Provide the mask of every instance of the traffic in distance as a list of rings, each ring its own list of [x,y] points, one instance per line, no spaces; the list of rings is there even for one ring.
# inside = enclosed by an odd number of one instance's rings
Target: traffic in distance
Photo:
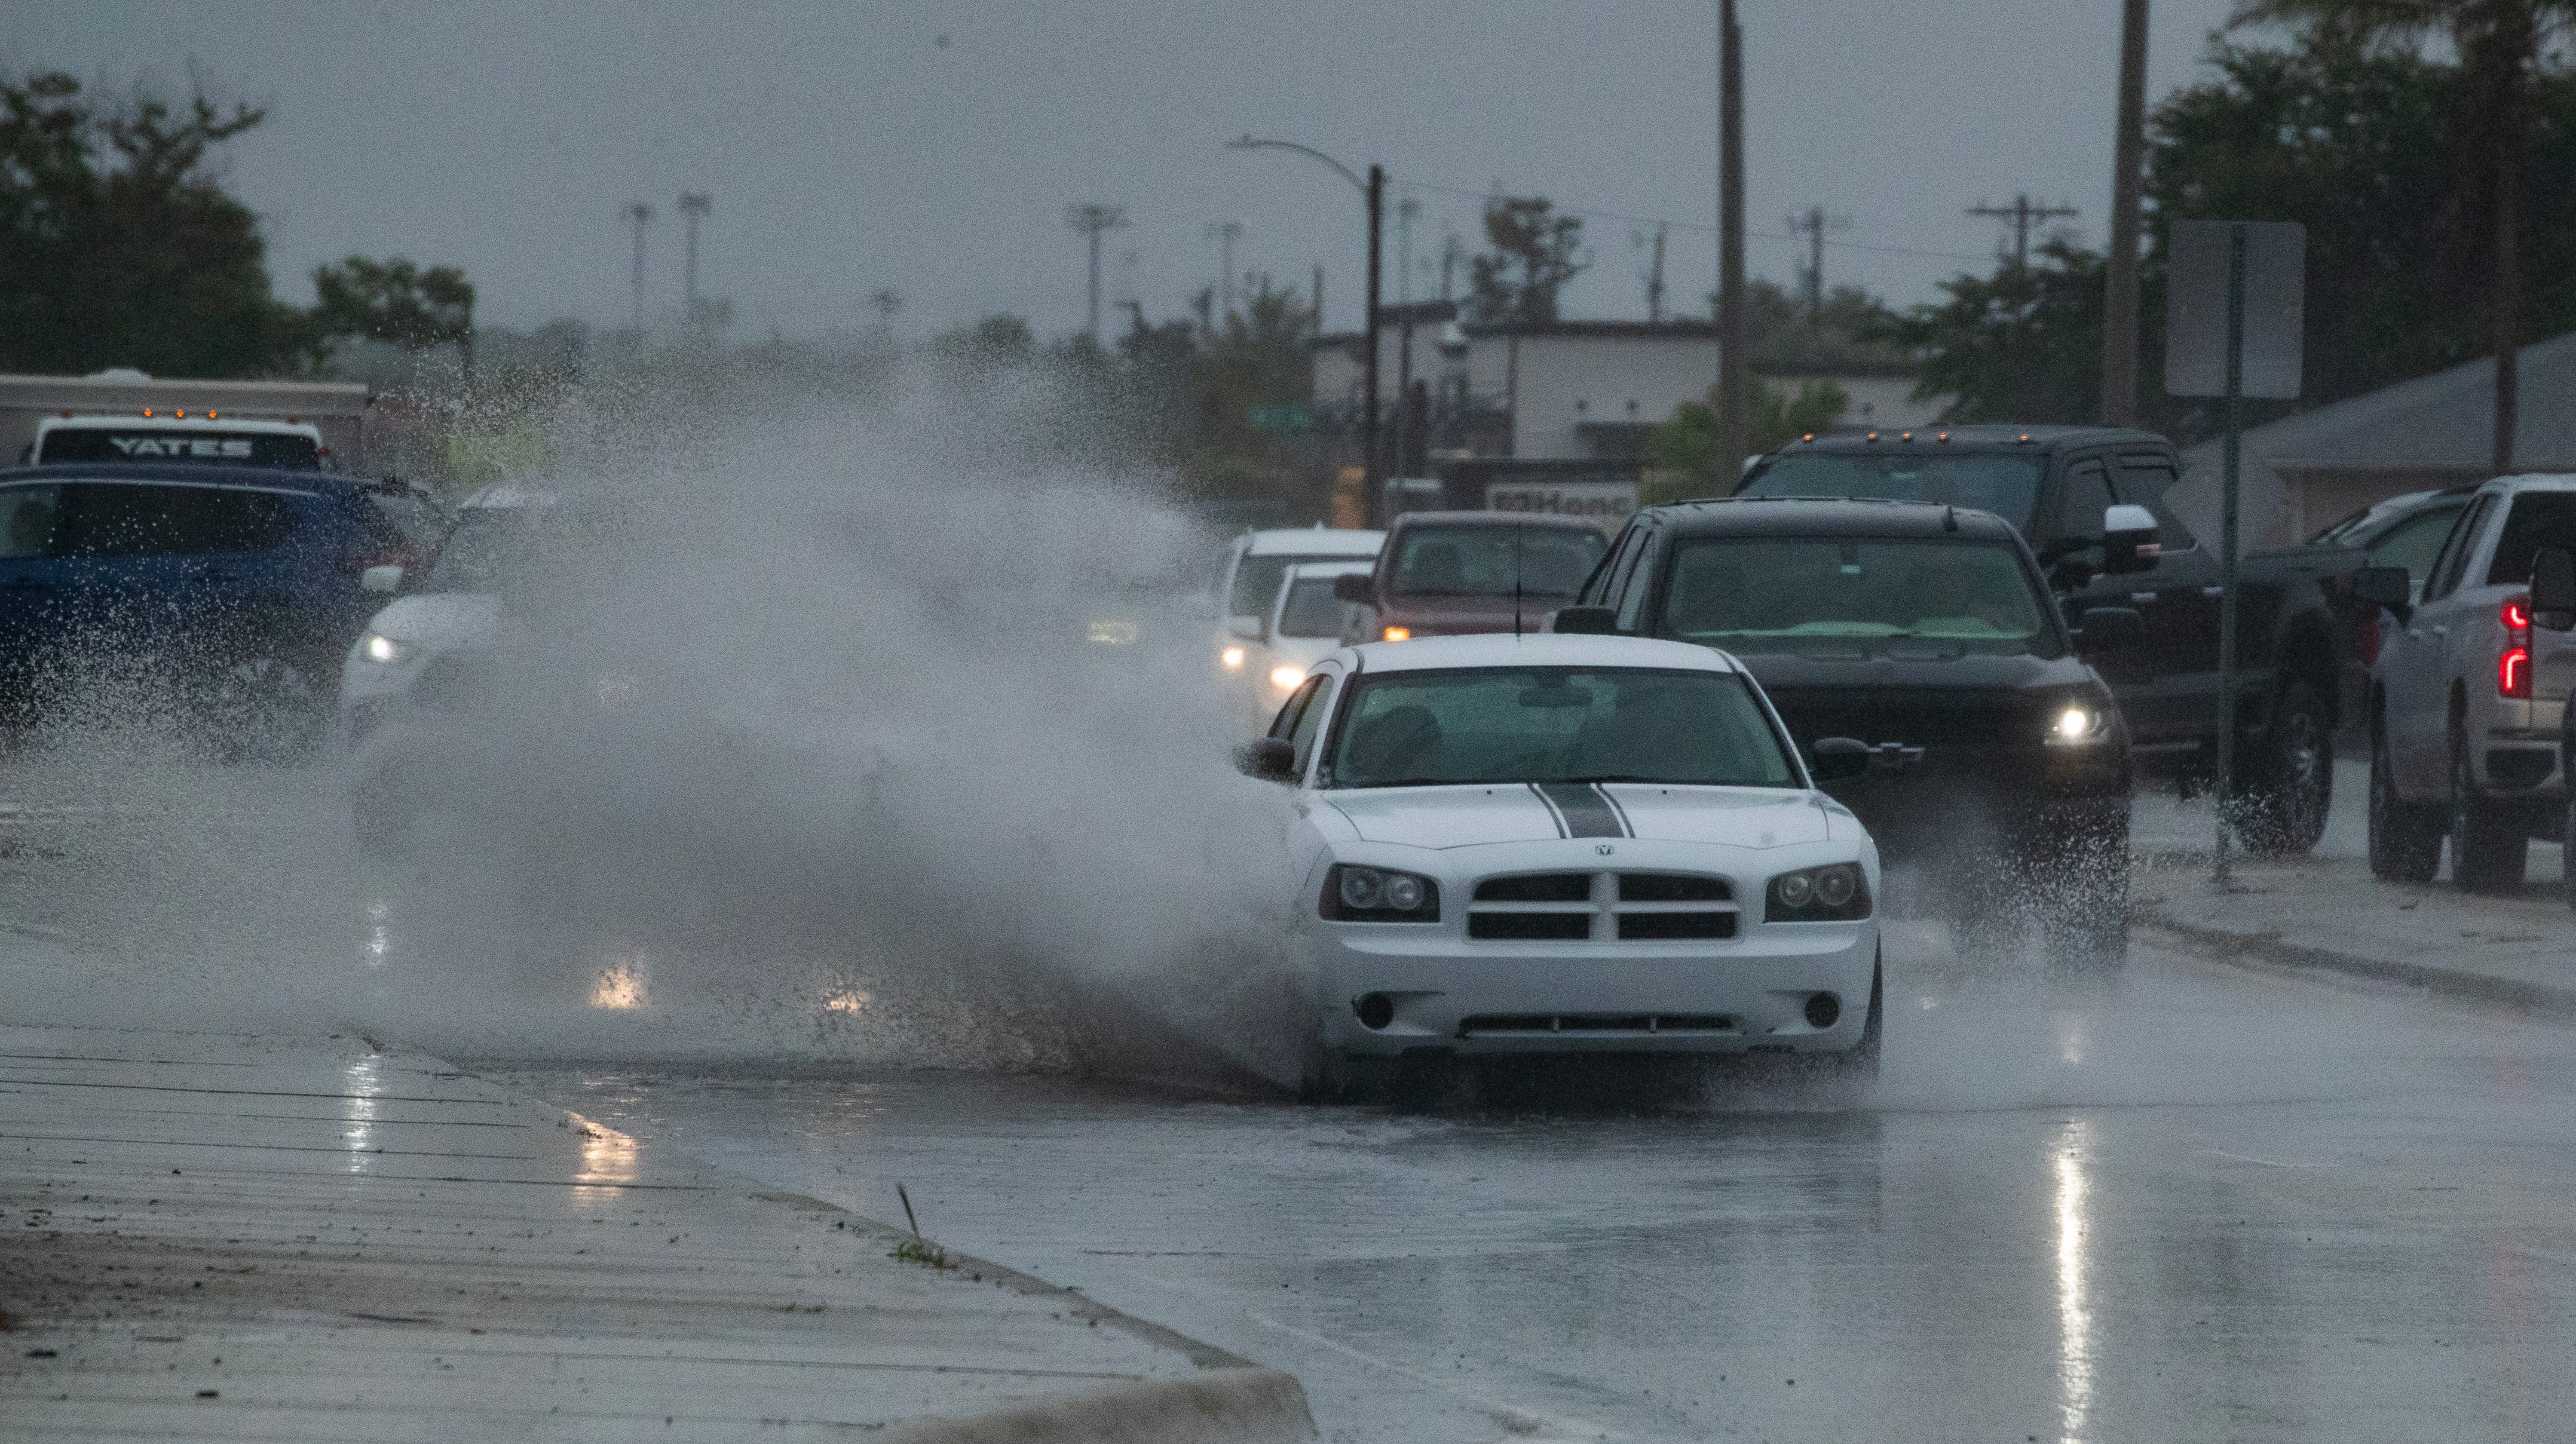
[[[1970,943],[2036,942],[2053,969],[2106,977],[2125,956],[2134,789],[2209,785],[2219,723],[2218,558],[2171,504],[2181,465],[2165,438],[2142,431],[2013,425],[1807,436],[1751,464],[1735,496],[1644,507],[1617,521],[1522,511],[1400,510],[1383,529],[1312,527],[1243,533],[1217,557],[1208,682],[1243,728],[1239,770],[1279,788],[1288,841],[1278,878],[1315,967],[1303,1073],[1311,1096],[1363,1095],[1423,1069],[1539,1054],[1766,1058],[1866,1072],[1884,1026],[1878,917],[1896,902],[1945,918]],[[396,858],[497,718],[575,687],[614,704],[635,680],[512,677],[532,592],[574,519],[552,491],[495,485],[451,510],[398,482],[332,470],[316,429],[297,421],[177,414],[48,417],[28,449],[36,464],[0,473],[0,703],[20,730],[163,692],[219,757],[296,759],[339,769],[359,845]],[[2234,832],[2256,852],[2302,854],[2323,832],[2338,732],[2367,739],[2370,863],[2379,876],[2482,890],[2520,885],[2529,842],[2567,834],[2576,646],[2576,478],[2524,476],[2379,502],[2295,545],[2241,558]],[[1138,649],[1189,607],[1150,577],[1102,585],[1080,630],[1093,654]],[[1896,898],[1882,866],[1919,880]]]

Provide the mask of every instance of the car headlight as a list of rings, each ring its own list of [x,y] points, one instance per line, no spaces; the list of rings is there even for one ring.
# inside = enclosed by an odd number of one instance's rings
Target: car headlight
[[[1282,690],[1293,690],[1302,683],[1305,677],[1304,670],[1293,666],[1282,665],[1272,669],[1268,677],[1273,686]]]
[[[2108,735],[2111,715],[2110,710],[2087,701],[2069,701],[2050,714],[2046,742],[2052,746],[2084,746],[2099,742]]]
[[[1227,646],[1221,650],[1220,657],[1221,666],[1229,670],[1239,670],[1244,666],[1246,659],[1246,648],[1239,646]]]
[[[1338,863],[1328,871],[1319,904],[1320,916],[1332,921],[1430,923],[1439,921],[1439,899],[1436,881],[1410,872]]]
[[[371,631],[364,636],[361,643],[362,654],[370,661],[382,665],[396,665],[409,654],[410,648],[406,645],[382,634]]]
[[[1806,922],[1858,920],[1870,916],[1871,904],[1865,874],[1857,863],[1838,863],[1781,874],[1772,878],[1766,891],[1765,922]]]

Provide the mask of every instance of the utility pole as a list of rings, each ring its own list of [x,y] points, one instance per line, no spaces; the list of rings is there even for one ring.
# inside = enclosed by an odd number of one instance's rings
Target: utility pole
[[[2077,216],[2079,211],[2071,207],[2035,205],[2025,192],[2017,195],[2012,206],[2002,207],[1983,204],[1970,208],[1967,213],[1973,216],[2001,219],[2011,222],[2013,239],[2011,261],[2015,269],[2027,269],[2029,235],[2034,222],[2043,223],[2052,219]]]
[[[1066,213],[1068,224],[1087,239],[1088,247],[1087,333],[1095,350],[1100,346],[1101,254],[1103,232],[1128,226],[1123,206],[1092,203],[1069,206]]]
[[[1799,277],[1811,323],[1821,319],[1825,290],[1823,281],[1824,237],[1826,231],[1847,229],[1850,223],[1847,217],[1828,216],[1820,206],[1812,205],[1804,212],[1787,218],[1786,223],[1790,230],[1804,235],[1808,244],[1809,258]]]
[[[1745,291],[1742,76],[1742,38],[1735,0],[1719,0],[1719,230],[1720,270],[1717,310],[1719,360],[1717,438],[1714,458],[1720,491],[1732,494],[1740,478],[1750,447],[1751,384]]]
[[[1440,298],[1444,303],[1453,302],[1453,281],[1455,265],[1464,255],[1464,245],[1453,232],[1444,238],[1441,261],[1441,287]]]
[[[703,193],[684,193],[679,196],[677,206],[684,219],[685,232],[684,255],[684,314],[690,324],[695,325],[699,318],[698,287],[698,234],[700,220],[711,212],[711,197]]]
[[[2101,422],[2114,426],[2134,425],[2138,418],[2139,320],[2139,236],[2141,221],[2144,99],[2149,0],[2124,0],[2116,119],[2115,164],[2109,246],[2105,269],[2106,303],[2102,373]]]
[[[1397,429],[1394,451],[1398,470],[1409,470],[1406,464],[1412,453],[1412,334],[1415,322],[1410,309],[1409,292],[1412,263],[1411,230],[1421,208],[1418,198],[1402,197],[1397,206],[1399,241],[1398,304],[1398,396]]]
[[[1320,262],[1315,262],[1312,269],[1312,287],[1310,325],[1313,334],[1319,338],[1322,333],[1324,306],[1324,268]]]
[[[623,213],[634,227],[632,294],[634,328],[640,335],[645,324],[645,230],[655,211],[649,203],[639,201],[628,204]]]
[[[1220,294],[1221,300],[1220,319],[1231,316],[1235,310],[1234,289],[1234,245],[1245,228],[1239,221],[1214,222],[1206,228],[1205,237],[1219,240],[1221,253]]]
[[[1651,245],[1650,267],[1646,276],[1646,296],[1649,324],[1660,323],[1664,290],[1664,266],[1667,227],[1659,224],[1650,241],[1643,233],[1632,233],[1632,245]]]
[[[1370,165],[1365,190],[1368,248],[1364,335],[1364,389],[1362,437],[1363,505],[1374,511],[1375,488],[1379,478],[1380,373],[1379,342],[1385,175],[1382,165]]]

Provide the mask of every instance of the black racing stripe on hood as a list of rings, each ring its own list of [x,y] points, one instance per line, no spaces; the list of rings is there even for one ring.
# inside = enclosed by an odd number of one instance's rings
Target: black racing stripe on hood
[[[1539,784],[1526,784],[1548,812],[1552,822],[1558,829],[1561,837],[1571,836],[1567,829],[1567,821],[1562,811]]]
[[[1631,836],[1619,814],[1604,794],[1589,783],[1533,783],[1533,787],[1559,816],[1566,835],[1571,838],[1619,838]]]

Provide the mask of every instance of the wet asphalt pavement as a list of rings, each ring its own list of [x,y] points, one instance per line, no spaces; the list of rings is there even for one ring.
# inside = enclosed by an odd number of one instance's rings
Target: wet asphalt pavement
[[[1300,1375],[1327,1439],[1432,1441],[1516,1438],[2037,1440],[2567,1438],[2576,1399],[2576,1034],[2495,1012],[2210,964],[2141,940],[2116,988],[2056,987],[2031,972],[1984,979],[1943,966],[1937,938],[1892,948],[1886,1075],[1858,1106],[1758,1091],[1630,1106],[1316,1109],[1036,1077],[925,1072],[860,1077],[665,1070],[512,1071],[505,1080],[661,1146],[889,1219],[904,1184],[927,1234]]]

